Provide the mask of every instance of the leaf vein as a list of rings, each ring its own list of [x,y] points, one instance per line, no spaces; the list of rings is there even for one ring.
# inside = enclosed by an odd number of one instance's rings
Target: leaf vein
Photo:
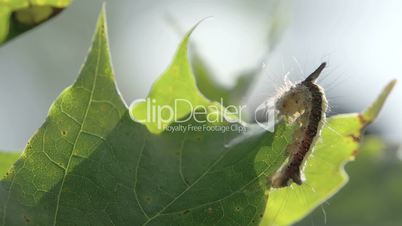
[[[99,68],[101,53],[101,41],[99,38],[98,42],[98,46],[97,59],[95,68],[95,72],[92,86],[89,100],[88,101],[83,119],[83,123],[80,125],[80,129],[74,142],[74,145],[72,149],[68,160],[66,169],[63,177],[61,183],[57,197],[56,202],[56,206],[54,216],[53,225],[55,226],[57,223],[57,219],[58,213],[60,206],[60,202],[62,191],[68,172],[73,155],[75,149],[81,134],[82,133],[84,124],[88,115],[91,104],[91,102],[93,98],[96,86]],[[101,34],[101,32],[98,32],[99,37]]]

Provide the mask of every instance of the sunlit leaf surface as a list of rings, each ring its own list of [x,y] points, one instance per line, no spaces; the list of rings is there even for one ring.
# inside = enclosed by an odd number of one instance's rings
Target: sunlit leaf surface
[[[402,169],[402,163],[401,158],[397,158],[394,145],[385,144],[381,137],[373,136],[366,136],[359,150],[358,157],[354,163],[346,165],[346,169],[350,177],[348,184],[335,196],[330,200],[328,204],[324,204],[322,208],[315,211],[301,222],[296,224],[299,226],[311,226],[312,222],[316,225],[320,225],[324,224],[328,226],[349,225],[354,225],[375,226],[380,225],[387,226],[402,225],[402,220],[400,216],[400,205],[402,198],[402,179],[401,175]]]
[[[0,152],[0,178],[2,178],[6,173],[14,162],[17,160],[20,155],[20,153],[12,152]]]
[[[184,39],[180,45],[175,57],[172,63],[169,67],[154,84],[147,97],[147,100],[134,104],[131,108],[132,114],[137,121],[146,121],[144,123],[151,132],[160,133],[165,130],[166,127],[173,122],[184,117],[194,110],[193,108],[199,106],[203,106],[207,107],[211,102],[201,94],[197,87],[188,58],[188,50],[187,48],[190,36],[195,27],[186,34]],[[160,111],[153,111],[149,104],[156,107],[163,106],[168,106],[176,112],[168,112],[168,109]],[[149,120],[149,116],[156,114],[159,120]],[[174,117],[169,117],[173,114],[174,113]]]

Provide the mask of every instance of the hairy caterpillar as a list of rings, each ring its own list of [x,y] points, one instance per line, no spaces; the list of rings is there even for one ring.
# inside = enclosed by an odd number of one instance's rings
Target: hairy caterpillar
[[[324,62],[310,75],[303,81],[295,85],[293,85],[288,89],[281,92],[276,99],[277,100],[275,106],[280,116],[284,118],[287,122],[296,126],[294,133],[293,142],[287,146],[287,152],[289,153],[289,157],[286,163],[275,173],[271,179],[272,188],[280,188],[289,186],[293,182],[299,185],[303,184],[303,176],[302,172],[305,160],[313,147],[316,139],[320,135],[323,124],[326,118],[327,102],[323,89],[323,88],[316,84],[316,81],[327,64]]]

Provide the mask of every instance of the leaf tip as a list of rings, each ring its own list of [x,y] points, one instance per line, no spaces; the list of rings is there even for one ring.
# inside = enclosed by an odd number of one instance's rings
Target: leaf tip
[[[385,102],[395,86],[398,80],[394,79],[390,81],[377,98],[372,104],[372,105],[367,108],[361,115],[363,118],[366,124],[373,122],[377,117],[379,114],[385,103]]]
[[[183,43],[187,44],[189,40],[190,37],[196,28],[202,23],[207,20],[215,18],[213,16],[209,16],[207,17],[206,17],[198,21],[186,34],[184,38]]]
[[[103,2],[100,10],[98,15],[95,32],[93,38],[93,42],[95,41],[97,37],[99,37],[107,39],[107,27],[106,8],[106,2]]]
[[[98,29],[106,26],[106,2],[103,2],[100,10],[97,23],[97,27]]]

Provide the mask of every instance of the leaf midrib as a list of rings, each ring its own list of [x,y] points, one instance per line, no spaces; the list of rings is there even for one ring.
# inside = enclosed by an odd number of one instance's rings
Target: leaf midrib
[[[80,129],[74,142],[74,144],[68,160],[64,175],[62,179],[60,187],[58,193],[56,202],[56,206],[54,216],[53,225],[56,226],[57,222],[58,213],[60,206],[60,201],[64,184],[69,170],[70,168],[70,164],[78,141],[83,131],[84,131],[83,128],[88,115],[89,110],[91,106],[94,94],[96,87],[97,79],[99,75],[99,66],[102,50],[101,45],[102,43],[100,37],[97,37],[98,41],[98,44],[97,49],[98,47],[97,55],[98,53],[95,69],[95,73],[90,95],[86,109]],[[97,32],[98,36],[102,36],[102,32]]]

